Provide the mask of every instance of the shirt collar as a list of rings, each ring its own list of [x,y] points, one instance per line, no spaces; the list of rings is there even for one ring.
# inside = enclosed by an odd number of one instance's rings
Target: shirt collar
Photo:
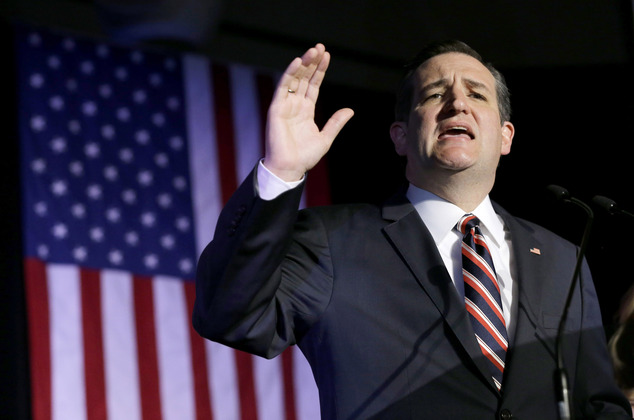
[[[462,209],[450,202],[428,191],[419,188],[410,184],[406,194],[408,199],[412,203],[431,234],[436,244],[438,244],[453,230],[460,219],[465,213]],[[472,213],[481,221],[481,228],[486,237],[492,239],[495,246],[500,247],[505,239],[504,230],[504,226],[500,218],[494,210],[492,204],[488,195],[483,200]]]

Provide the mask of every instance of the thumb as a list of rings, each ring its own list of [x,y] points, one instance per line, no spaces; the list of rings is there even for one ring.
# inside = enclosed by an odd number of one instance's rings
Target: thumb
[[[335,112],[330,118],[324,126],[322,130],[322,134],[326,137],[332,140],[338,135],[341,130],[349,120],[353,117],[354,113],[352,109],[348,108],[344,108]]]

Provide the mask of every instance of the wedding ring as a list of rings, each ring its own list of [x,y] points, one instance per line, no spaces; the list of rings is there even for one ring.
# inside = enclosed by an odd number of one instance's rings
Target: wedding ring
[[[295,93],[295,90],[293,90],[289,88],[288,91],[288,93]]]

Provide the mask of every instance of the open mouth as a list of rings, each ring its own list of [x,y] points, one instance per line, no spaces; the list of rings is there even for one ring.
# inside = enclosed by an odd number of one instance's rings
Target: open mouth
[[[473,140],[475,137],[472,131],[467,126],[459,125],[448,125],[442,129],[441,133],[439,138],[454,137],[467,137]]]

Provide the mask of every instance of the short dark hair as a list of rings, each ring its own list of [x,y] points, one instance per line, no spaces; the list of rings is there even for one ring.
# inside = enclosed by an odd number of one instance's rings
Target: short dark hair
[[[463,53],[476,59],[486,67],[492,74],[496,83],[496,92],[501,123],[510,120],[511,114],[510,93],[503,75],[490,63],[484,61],[480,54],[464,42],[455,40],[450,40],[431,44],[425,47],[404,66],[404,75],[400,83],[397,91],[395,109],[395,117],[396,121],[406,121],[409,115],[413,97],[413,76],[416,71],[425,61],[436,56],[447,53]]]

